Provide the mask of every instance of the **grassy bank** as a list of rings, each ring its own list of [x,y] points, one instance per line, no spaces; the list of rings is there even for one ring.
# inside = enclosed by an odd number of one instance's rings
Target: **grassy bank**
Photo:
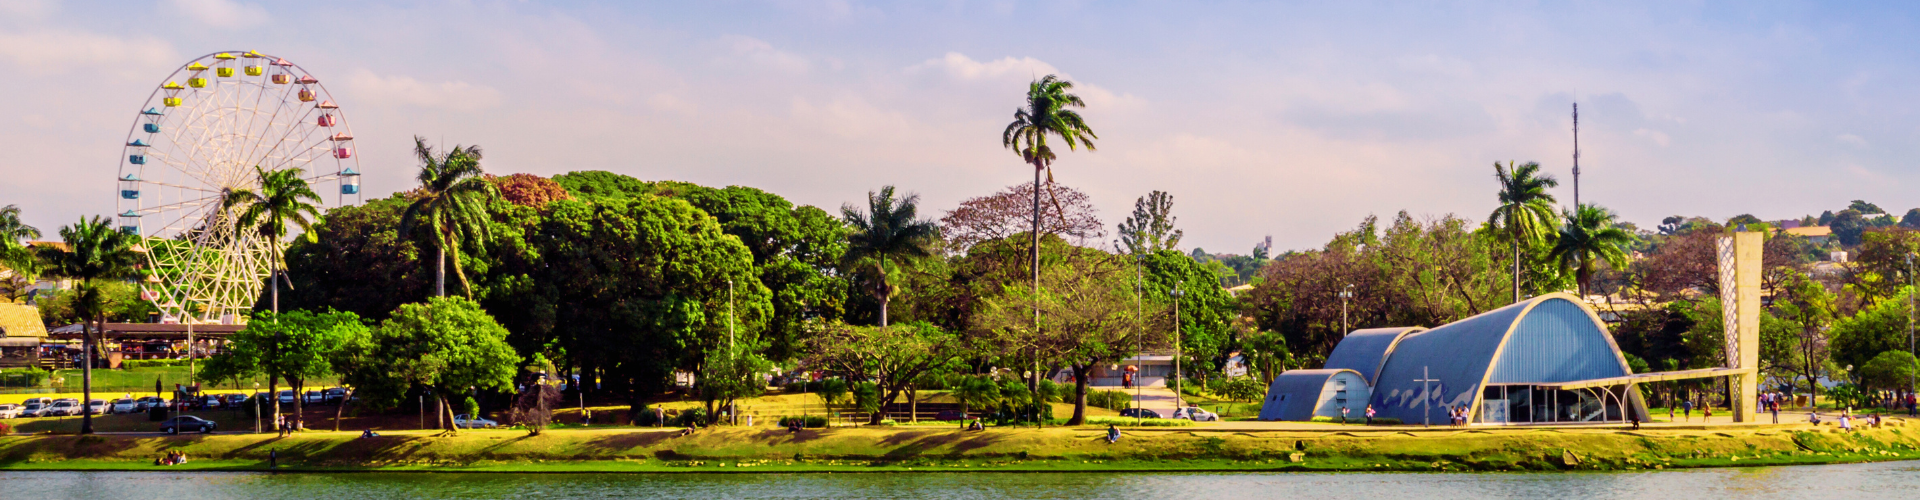
[[[187,452],[193,469],[255,470],[267,467],[270,453],[277,453],[282,469],[576,472],[666,471],[940,471],[1203,470],[1432,471],[1611,470],[1805,464],[1920,459],[1920,441],[1908,429],[1889,427],[1850,434],[1800,426],[1689,430],[1589,430],[1555,429],[1288,431],[1210,431],[1200,427],[1131,431],[1117,444],[1106,443],[1101,428],[997,429],[977,433],[951,429],[849,428],[810,430],[797,434],[770,428],[713,428],[682,437],[676,430],[602,429],[554,430],[535,437],[515,430],[467,431],[451,437],[424,432],[394,432],[362,440],[356,434],[313,432],[281,439],[272,435],[104,436],[49,435],[0,437],[0,469],[153,469],[152,460],[170,450]]]

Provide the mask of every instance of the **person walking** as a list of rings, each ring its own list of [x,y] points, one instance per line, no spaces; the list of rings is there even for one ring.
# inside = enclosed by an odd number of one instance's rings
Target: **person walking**
[[[1691,399],[1684,401],[1682,406],[1683,410],[1683,414],[1686,421],[1690,422],[1691,414],[1692,409],[1693,411],[1694,405]]]
[[[1371,404],[1368,404],[1365,409],[1366,425],[1372,425],[1374,419],[1376,415],[1376,411]]]
[[[1348,416],[1351,408],[1344,406],[1340,407],[1340,413],[1341,423],[1344,424],[1348,422]]]

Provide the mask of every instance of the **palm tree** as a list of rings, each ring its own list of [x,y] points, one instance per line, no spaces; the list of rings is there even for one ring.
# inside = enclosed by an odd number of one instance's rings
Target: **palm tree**
[[[21,286],[30,285],[38,271],[33,253],[20,243],[42,236],[38,229],[23,223],[19,218],[20,210],[16,205],[7,205],[0,208],[0,269],[10,271],[11,275],[6,278],[10,282]],[[0,302],[14,300],[13,294],[21,291],[9,285],[6,296],[0,298]]]
[[[1575,273],[1580,293],[1584,298],[1590,288],[1595,261],[1603,261],[1618,270],[1626,266],[1626,249],[1632,244],[1633,235],[1615,225],[1617,215],[1613,211],[1590,204],[1582,204],[1575,210],[1565,214],[1566,220],[1550,253],[1550,257],[1558,262],[1563,272],[1571,270]]]
[[[931,220],[917,218],[918,194],[912,194],[896,199],[894,186],[889,185],[876,192],[869,192],[867,211],[863,212],[850,203],[842,206],[842,217],[855,231],[850,237],[847,258],[852,261],[871,260],[875,262],[880,283],[873,291],[874,297],[880,301],[880,326],[888,326],[888,307],[895,288],[890,282],[888,265],[893,260],[930,256],[933,241],[938,237],[938,226]]]
[[[1091,152],[1096,149],[1093,139],[1099,139],[1080,115],[1068,107],[1085,107],[1084,101],[1075,94],[1068,93],[1074,84],[1051,74],[1030,83],[1027,93],[1025,108],[1017,109],[1013,120],[1003,132],[1003,146],[1014,150],[1028,163],[1034,166],[1033,222],[1031,230],[1031,266],[1033,296],[1040,295],[1040,197],[1041,173],[1045,170],[1049,183],[1052,178],[1050,166],[1056,155],[1047,143],[1048,135],[1057,137],[1073,151],[1082,145]],[[1039,328],[1040,314],[1039,302],[1033,304],[1033,319],[1036,332]],[[1037,360],[1034,380],[1031,388],[1037,394],[1039,390]]]
[[[223,208],[245,207],[238,220],[239,226],[253,228],[264,238],[274,243],[270,247],[270,258],[274,269],[270,279],[272,311],[278,313],[278,278],[285,270],[283,241],[292,225],[300,228],[309,242],[317,242],[317,236],[311,231],[312,223],[321,215],[315,205],[323,202],[301,175],[305,172],[297,167],[270,171],[256,165],[260,185],[258,189],[243,188],[228,190],[223,197]]]
[[[479,161],[483,156],[478,146],[461,147],[457,145],[447,152],[437,155],[422,137],[416,136],[416,155],[423,164],[417,178],[422,185],[415,191],[413,200],[404,213],[399,231],[402,236],[411,235],[416,228],[424,227],[431,230],[436,253],[435,294],[445,296],[445,271],[449,251],[453,252],[454,269],[466,295],[471,298],[471,287],[459,262],[459,246],[461,242],[480,243],[489,237],[486,201],[498,196],[497,188],[485,179]]]
[[[90,219],[83,218],[76,224],[61,228],[60,234],[67,248],[43,247],[39,249],[40,258],[52,274],[80,281],[73,303],[74,312],[86,320],[83,329],[83,345],[85,353],[85,362],[83,366],[83,403],[91,400],[91,372],[95,351],[95,337],[104,326],[107,301],[97,280],[131,278],[137,273],[138,255],[132,251],[133,238],[115,230],[105,218],[95,216]],[[81,433],[89,434],[93,432],[90,412],[83,412]]]
[[[1511,242],[1514,256],[1514,302],[1521,301],[1521,270],[1520,247],[1523,242],[1531,244],[1541,241],[1556,223],[1552,205],[1557,200],[1545,189],[1558,186],[1557,181],[1549,174],[1539,174],[1539,163],[1531,162],[1516,166],[1510,161],[1505,167],[1495,161],[1496,179],[1501,186],[1498,196],[1500,204],[1490,216],[1488,224]]]

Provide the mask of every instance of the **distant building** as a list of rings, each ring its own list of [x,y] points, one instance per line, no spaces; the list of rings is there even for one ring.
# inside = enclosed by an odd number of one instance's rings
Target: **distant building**
[[[21,367],[36,366],[38,359],[38,349],[45,340],[48,334],[37,307],[19,304],[0,303],[0,367]]]

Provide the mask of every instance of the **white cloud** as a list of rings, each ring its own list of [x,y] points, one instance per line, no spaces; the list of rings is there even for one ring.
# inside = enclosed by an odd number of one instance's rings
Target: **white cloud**
[[[1660,146],[1666,146],[1670,144],[1670,136],[1663,132],[1651,129],[1643,128],[1633,131],[1634,135],[1647,138],[1654,143]]]
[[[170,44],[162,40],[147,38],[132,40],[109,36],[69,30],[13,33],[0,32],[0,60],[9,61],[15,67],[36,75],[58,74],[78,69],[112,66],[128,67],[138,70],[152,70],[179,62],[179,58]]]
[[[1865,148],[1868,144],[1866,140],[1854,134],[1841,134],[1835,138],[1836,141],[1848,144],[1860,148]]]
[[[994,61],[980,62],[958,52],[950,52],[940,59],[931,59],[907,68],[908,73],[928,71],[937,71],[961,80],[1014,80],[1027,81],[1048,74],[1058,74],[1059,70],[1052,65],[1030,57],[1016,58],[1010,56]]]
[[[806,57],[777,49],[769,43],[755,38],[736,35],[726,35],[721,38],[721,43],[728,48],[729,54],[720,58],[717,62],[742,64],[750,66],[768,68],[797,73],[806,71],[812,66]]]
[[[502,101],[501,93],[494,88],[457,81],[442,82],[435,84],[422,82],[406,76],[382,77],[366,69],[359,69],[346,79],[348,88],[353,91],[357,100],[371,104],[405,105],[465,112],[477,111],[498,106]]]
[[[168,0],[168,4],[181,13],[206,25],[224,28],[246,28],[264,24],[271,19],[265,9],[257,5],[244,4],[227,0]]]
[[[647,99],[647,104],[654,109],[661,111],[669,111],[691,116],[698,111],[698,106],[694,103],[690,102],[668,93],[657,93]]]

